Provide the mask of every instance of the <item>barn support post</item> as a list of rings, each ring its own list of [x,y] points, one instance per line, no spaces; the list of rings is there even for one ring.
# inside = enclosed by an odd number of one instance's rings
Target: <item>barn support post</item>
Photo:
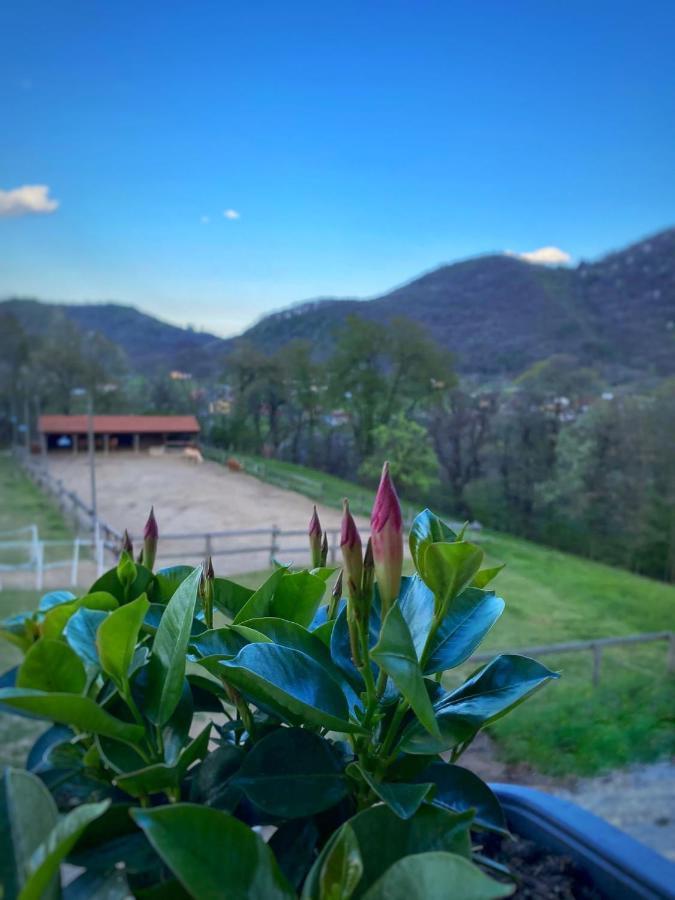
[[[78,451],[78,436],[77,434],[73,434],[72,436],[71,434],[72,447],[72,451],[74,455],[77,455]]]
[[[140,453],[140,433],[134,433],[133,438],[133,449],[134,453]]]
[[[104,454],[106,457],[109,453],[110,435],[106,432],[103,436],[103,448]]]

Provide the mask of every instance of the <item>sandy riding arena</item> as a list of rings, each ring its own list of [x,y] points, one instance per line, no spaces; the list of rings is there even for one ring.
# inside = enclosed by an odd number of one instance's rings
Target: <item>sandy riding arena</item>
[[[306,530],[314,503],[307,497],[270,485],[242,472],[231,471],[225,466],[210,461],[199,465],[177,456],[120,455],[96,458],[98,513],[100,518],[121,532],[126,527],[138,542],[150,506],[154,505],[161,536],[182,533],[194,535],[212,532],[264,529],[264,533],[237,537],[216,537],[211,542],[216,570],[220,574],[260,570],[268,567],[272,525],[284,530]],[[49,460],[50,473],[89,503],[89,470],[86,456],[64,457]],[[205,552],[206,540],[201,536],[180,540],[161,540],[157,563],[164,565],[198,562]],[[305,565],[309,561],[305,535],[279,537],[277,558]],[[323,528],[338,531],[341,517],[340,510],[317,505]],[[247,547],[260,548],[257,552],[240,552]],[[362,519],[359,523],[367,535],[367,523]],[[224,550],[241,551],[225,555]]]

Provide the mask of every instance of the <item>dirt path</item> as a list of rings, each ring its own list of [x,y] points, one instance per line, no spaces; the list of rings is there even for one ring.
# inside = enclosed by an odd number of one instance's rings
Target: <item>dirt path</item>
[[[100,517],[118,530],[126,528],[134,535],[140,535],[150,507],[154,506],[161,534],[209,532],[259,528],[267,529],[265,534],[238,538],[217,539],[213,548],[218,574],[224,574],[265,569],[269,564],[269,550],[252,553],[237,552],[248,546],[269,547],[271,526],[275,525],[285,530],[305,531],[312,511],[312,501],[294,492],[278,488],[243,473],[232,473],[225,467],[209,461],[199,465],[173,456],[151,457],[145,454],[96,457],[98,507]],[[89,471],[86,456],[55,458],[50,459],[50,472],[87,501],[89,497]],[[204,541],[160,541],[159,565],[181,561],[197,563],[204,553]],[[302,534],[281,540],[277,557],[305,564],[308,558],[306,537]],[[341,514],[339,510],[319,505],[318,509],[323,528],[339,530]],[[368,523],[361,519],[358,524],[367,533]],[[218,555],[218,551],[231,551],[229,555]]]

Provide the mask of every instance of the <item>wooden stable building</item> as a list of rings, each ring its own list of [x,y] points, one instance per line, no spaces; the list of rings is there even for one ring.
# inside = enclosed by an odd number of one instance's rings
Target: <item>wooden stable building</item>
[[[190,415],[93,415],[92,421],[95,449],[106,453],[114,451],[129,450],[137,452],[160,446],[186,447],[195,444],[201,428],[195,417]],[[87,415],[40,415],[38,422],[41,452],[64,451],[73,453],[84,452],[88,449],[89,419]]]

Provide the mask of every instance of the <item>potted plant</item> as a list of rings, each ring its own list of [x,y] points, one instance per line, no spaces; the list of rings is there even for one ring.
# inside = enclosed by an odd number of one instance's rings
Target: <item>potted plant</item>
[[[5,900],[59,896],[61,863],[71,865],[65,898],[290,898],[493,898],[508,896],[514,889],[501,866],[479,851],[486,835],[506,835],[508,822],[493,790],[457,762],[478,732],[558,676],[532,658],[501,654],[452,690],[443,686],[442,675],[465,662],[500,616],[505,604],[488,586],[502,567],[482,568],[483,552],[426,509],[413,521],[408,540],[415,574],[403,577],[403,530],[400,507],[385,464],[371,519],[372,531],[365,550],[346,502],[341,537],[343,568],[331,593],[327,589],[335,570],[326,566],[326,543],[316,514],[309,525],[313,567],[301,571],[280,563],[256,591],[215,575],[210,561],[198,568],[179,566],[153,572],[158,536],[153,516],[147,526],[139,562],[127,538],[118,563],[79,598],[63,591],[45,595],[36,610],[0,623],[1,633],[24,651],[23,663],[3,678],[0,701],[5,710],[54,722],[30,750],[25,770],[6,770],[0,790],[0,866]]]

